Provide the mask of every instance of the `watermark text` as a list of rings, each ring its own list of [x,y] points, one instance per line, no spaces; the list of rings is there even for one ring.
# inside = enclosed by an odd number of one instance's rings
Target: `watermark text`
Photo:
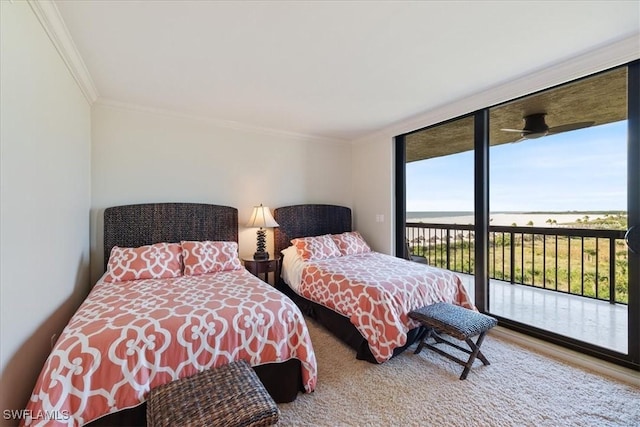
[[[36,411],[27,409],[11,410],[5,409],[7,410],[3,410],[3,418],[6,420],[20,420],[43,421],[41,420],[50,421],[64,421],[70,419],[70,414],[67,410],[57,411],[50,411],[38,410]]]

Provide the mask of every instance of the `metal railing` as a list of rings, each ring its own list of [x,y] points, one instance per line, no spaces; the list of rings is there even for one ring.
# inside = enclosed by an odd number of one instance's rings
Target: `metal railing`
[[[577,228],[547,227],[489,226],[489,238],[488,269],[490,278],[527,286],[531,286],[615,303],[628,304],[628,256],[624,238],[624,230],[612,230]],[[475,242],[473,225],[423,223],[406,223],[406,237],[413,254],[425,256],[430,264],[461,273],[474,274],[474,258]]]

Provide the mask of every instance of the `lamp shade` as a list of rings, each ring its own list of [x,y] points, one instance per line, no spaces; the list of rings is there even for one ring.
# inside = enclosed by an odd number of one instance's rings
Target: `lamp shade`
[[[246,226],[249,227],[277,227],[279,226],[271,214],[269,208],[260,204],[260,206],[255,206],[253,210],[252,214]]]

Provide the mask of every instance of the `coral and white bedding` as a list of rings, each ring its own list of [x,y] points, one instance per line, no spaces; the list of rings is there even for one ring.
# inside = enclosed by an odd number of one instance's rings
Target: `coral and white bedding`
[[[252,366],[295,359],[301,360],[303,385],[306,392],[314,391],[317,378],[316,360],[303,316],[293,302],[282,294],[243,269],[239,269],[209,274],[108,283],[100,280],[65,328],[44,366],[27,407],[27,413],[34,417],[23,421],[27,425],[82,425],[107,414],[143,403],[150,389],[173,380],[240,359],[248,360]]]
[[[394,349],[406,343],[408,331],[420,325],[407,315],[411,310],[441,301],[448,302],[475,310],[473,303],[460,278],[454,272],[408,261],[376,252],[369,252],[313,261],[305,261],[295,256],[295,247],[284,250],[283,278],[296,293],[309,300],[329,308],[347,317],[367,341],[373,355],[378,362],[384,362],[392,357]]]

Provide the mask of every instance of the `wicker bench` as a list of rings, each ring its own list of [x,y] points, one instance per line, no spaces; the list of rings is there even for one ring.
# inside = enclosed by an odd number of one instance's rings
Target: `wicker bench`
[[[480,347],[487,332],[497,324],[497,319],[450,303],[441,302],[409,312],[409,317],[421,323],[426,329],[414,354],[419,354],[425,346],[465,367],[459,379],[464,381],[477,356],[486,366],[490,364],[487,358],[480,352]],[[469,359],[465,361],[427,342],[432,337],[436,343],[446,344],[470,355]],[[441,334],[445,334],[467,343],[470,349],[464,348],[452,342],[441,337]],[[475,343],[471,338],[479,336]]]
[[[279,416],[279,411],[276,405],[249,364],[241,360],[168,383],[151,390],[147,403],[147,425],[151,427],[200,426],[268,426],[277,423]]]

